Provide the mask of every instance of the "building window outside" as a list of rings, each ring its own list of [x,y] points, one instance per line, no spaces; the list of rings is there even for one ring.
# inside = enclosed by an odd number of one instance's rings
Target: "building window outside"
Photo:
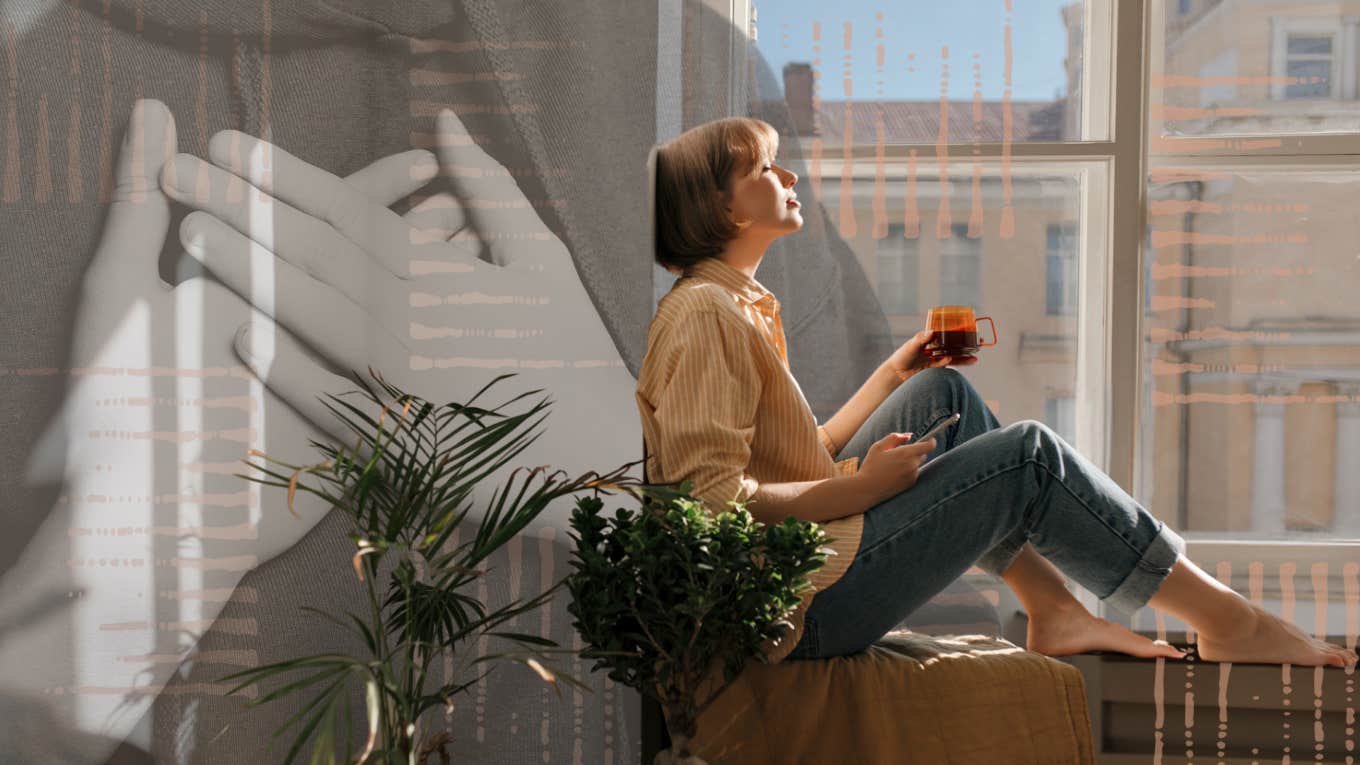
[[[1285,85],[1285,98],[1330,98],[1333,61],[1333,38],[1329,35],[1303,34],[1288,34],[1286,47],[1285,75],[1298,81]]]
[[[902,224],[889,224],[886,236],[878,241],[876,246],[877,294],[884,311],[890,315],[914,315],[919,313],[918,289],[919,263],[919,238],[909,239],[904,237],[906,227]]]
[[[965,222],[951,225],[951,237],[940,242],[940,305],[970,306],[976,310],[980,303],[981,238],[971,239],[967,237],[968,226]]]
[[[1189,14],[1191,9],[1191,0],[1179,0],[1178,7],[1179,14],[1183,16]]]
[[[1292,18],[1273,20],[1271,59],[1271,73],[1277,80],[1271,84],[1271,98],[1278,100],[1354,97],[1353,84],[1345,86],[1347,93],[1343,94],[1341,67],[1349,56],[1342,21],[1336,18]],[[1350,25],[1345,25],[1344,29],[1349,33]]]
[[[1045,408],[1045,423],[1063,439],[1070,444],[1075,442],[1075,398],[1071,395],[1046,397]]]
[[[1070,315],[1076,312],[1078,298],[1079,276],[1075,226],[1071,224],[1048,224],[1047,229],[1046,262],[1046,311],[1048,315]]]

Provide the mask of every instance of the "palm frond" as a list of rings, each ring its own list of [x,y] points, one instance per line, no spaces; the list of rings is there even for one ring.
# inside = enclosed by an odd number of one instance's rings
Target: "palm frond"
[[[496,384],[518,373],[499,374],[465,402],[436,405],[402,391],[370,369],[370,379],[359,378],[360,389],[322,397],[322,404],[348,434],[347,443],[310,442],[323,460],[299,467],[252,451],[247,480],[288,490],[290,503],[295,492],[310,492],[351,520],[355,571],[369,598],[370,615],[303,608],[362,638],[369,655],[363,659],[331,654],[283,661],[226,675],[234,693],[253,685],[264,693],[253,706],[312,690],[312,699],[280,725],[276,735],[296,731],[285,761],[291,764],[311,739],[313,761],[343,749],[349,758],[352,727],[350,692],[363,683],[368,736],[359,760],[409,754],[410,736],[403,731],[431,704],[445,704],[495,669],[491,665],[471,680],[450,681],[432,695],[423,687],[433,665],[481,635],[511,642],[517,650],[476,657],[474,665],[510,660],[528,666],[560,693],[563,684],[589,690],[584,683],[548,665],[548,654],[571,652],[547,637],[503,630],[506,623],[547,604],[565,580],[528,599],[492,608],[463,590],[486,573],[484,562],[511,539],[523,533],[556,499],[581,492],[629,492],[641,484],[626,474],[636,461],[604,475],[593,472],[574,478],[549,466],[516,465],[479,509],[477,488],[512,464],[542,436],[553,398],[540,389],[520,393],[497,405],[478,403]],[[390,572],[385,582],[375,582],[381,567]],[[480,509],[475,526],[469,530],[469,517]]]

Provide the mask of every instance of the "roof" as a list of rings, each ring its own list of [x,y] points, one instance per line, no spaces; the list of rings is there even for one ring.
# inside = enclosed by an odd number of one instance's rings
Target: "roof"
[[[878,143],[877,122],[880,109],[883,115],[884,141],[888,143],[935,143],[940,137],[941,105],[939,101],[848,101],[853,143],[859,145]],[[1000,101],[982,101],[976,105],[979,112],[978,123],[974,124],[974,103],[950,101],[947,105],[948,140],[955,143],[980,142],[999,142],[1003,140],[1007,104]],[[1011,138],[1013,142],[1062,140],[1065,100],[1049,101],[1010,101],[1009,108],[1012,123]],[[840,143],[844,140],[847,111],[845,101],[821,101],[818,110],[819,137],[826,141]],[[760,117],[773,125],[783,134],[793,134],[788,106],[782,101],[764,103]]]

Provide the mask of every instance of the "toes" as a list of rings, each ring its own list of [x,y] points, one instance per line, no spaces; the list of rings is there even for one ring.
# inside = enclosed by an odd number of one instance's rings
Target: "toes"
[[[1335,666],[1344,667],[1355,661],[1354,653],[1347,649],[1334,645],[1328,644],[1327,649],[1332,659],[1332,662]]]
[[[1157,649],[1154,655],[1165,656],[1171,658],[1183,658],[1186,654],[1186,652],[1173,646],[1166,641],[1162,640],[1157,640],[1152,642]]]

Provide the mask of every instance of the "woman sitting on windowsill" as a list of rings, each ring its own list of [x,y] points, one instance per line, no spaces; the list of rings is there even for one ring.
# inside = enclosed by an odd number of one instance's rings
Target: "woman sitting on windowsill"
[[[1254,605],[1183,557],[1185,542],[1043,423],[1027,420],[1003,427],[961,373],[950,367],[977,364],[976,357],[930,359],[921,348],[931,335],[923,330],[896,350],[829,421],[819,426],[789,368],[778,299],[754,278],[770,243],[804,225],[794,188],[798,176],[777,164],[778,135],[768,123],[743,117],[702,124],[657,149],[654,156],[655,261],[681,276],[657,305],[636,392],[648,455],[648,479],[657,483],[693,482],[694,495],[716,510],[737,499],[766,524],[791,516],[824,524],[836,555],[810,577],[814,586],[792,616],[793,633],[764,648],[770,661],[833,657],[862,651],[975,564],[1008,582],[1029,614],[1027,649],[1054,656],[1097,650],[1179,659],[1184,652],[1091,615],[1067,589],[1059,570],[1126,613],[1149,604],[1181,618],[1198,632],[1198,654],[1203,660],[1345,666],[1355,652],[1314,639]],[[907,442],[957,412],[962,418],[930,441]]]

